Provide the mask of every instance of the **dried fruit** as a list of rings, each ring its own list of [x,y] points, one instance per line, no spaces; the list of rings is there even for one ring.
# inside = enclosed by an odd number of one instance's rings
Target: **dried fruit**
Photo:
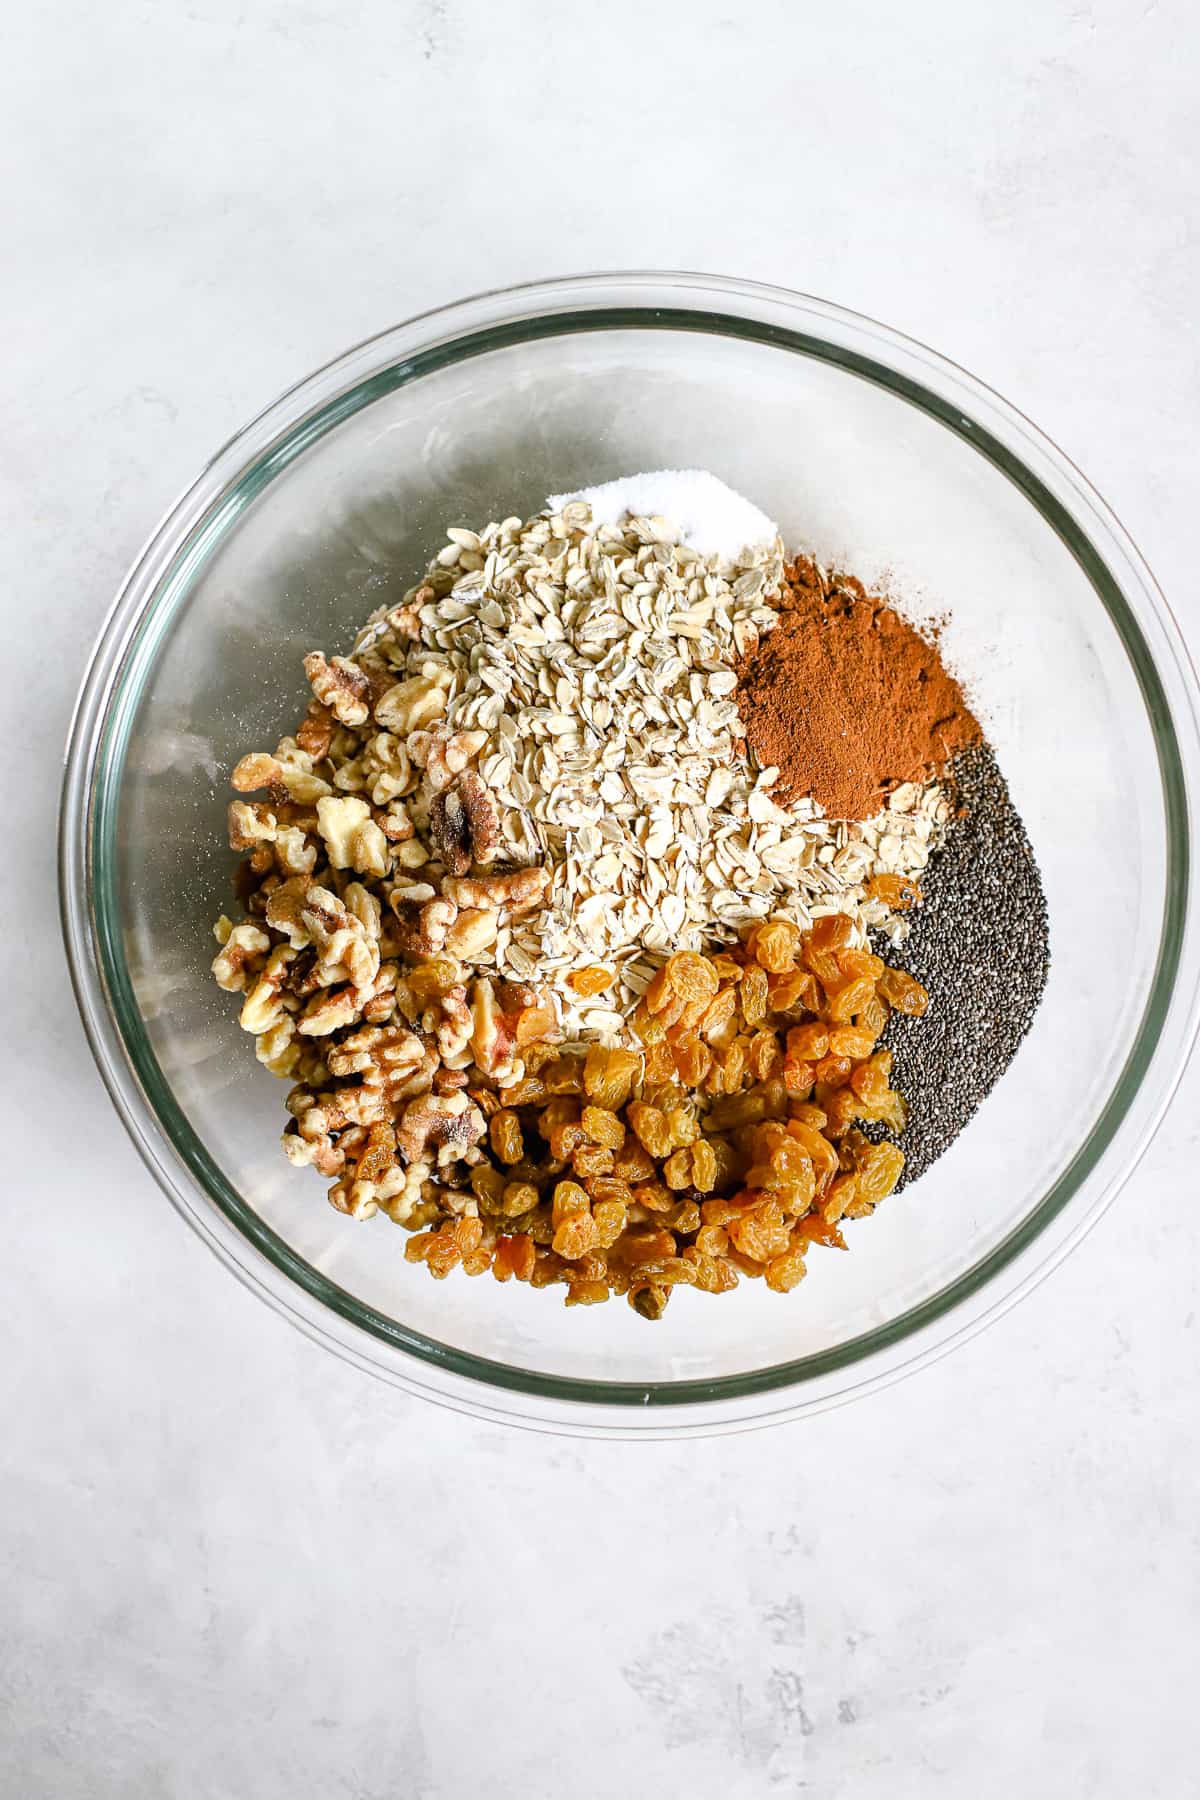
[[[884,1000],[898,1011],[912,1017],[922,1017],[927,1008],[929,997],[924,987],[912,977],[903,971],[893,968],[885,968],[878,981],[878,989]]]
[[[698,953],[683,951],[669,958],[662,972],[672,992],[686,1001],[704,1000],[707,1004],[716,994],[718,987],[717,971],[709,960]]]
[[[892,910],[905,910],[922,901],[922,890],[913,878],[893,873],[882,872],[871,877],[867,883],[868,898],[880,901]]]
[[[669,1155],[674,1146],[672,1132],[665,1115],[656,1107],[638,1102],[633,1102],[627,1107],[629,1123],[643,1147],[652,1157],[659,1158]]]
[[[586,1105],[582,1110],[581,1121],[583,1130],[594,1143],[610,1150],[617,1150],[622,1147],[626,1134],[625,1127],[613,1111],[594,1105]]]
[[[589,966],[573,971],[567,978],[567,984],[576,995],[583,997],[593,996],[605,992],[611,987],[614,978],[612,970],[599,966]]]
[[[492,1116],[489,1125],[489,1138],[493,1150],[501,1162],[508,1165],[520,1162],[524,1154],[524,1143],[518,1114],[510,1109],[503,1109]]]
[[[593,1045],[589,1048],[583,1067],[583,1089],[589,1099],[595,1104],[616,1112],[627,1102],[635,1079],[641,1068],[641,1059],[635,1051]]]
[[[793,969],[801,940],[800,929],[788,920],[772,920],[753,926],[746,939],[746,950],[762,968],[773,974],[783,974]]]

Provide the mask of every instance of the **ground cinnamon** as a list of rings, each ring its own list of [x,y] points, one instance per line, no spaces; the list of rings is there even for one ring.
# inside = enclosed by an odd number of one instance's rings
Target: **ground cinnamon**
[[[814,561],[801,558],[786,568],[784,587],[777,602],[781,622],[738,665],[737,703],[758,765],[781,770],[774,796],[786,802],[811,795],[830,818],[865,819],[879,811],[894,786],[937,776],[957,751],[980,741],[982,735],[957,682],[944,668],[936,644],[925,639],[881,596],[868,594],[856,579],[843,575],[826,576]]]

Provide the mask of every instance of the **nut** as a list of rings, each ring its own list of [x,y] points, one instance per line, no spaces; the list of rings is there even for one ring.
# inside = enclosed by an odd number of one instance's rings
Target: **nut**
[[[320,652],[312,652],[304,658],[304,668],[317,701],[328,708],[341,724],[353,727],[363,724],[368,718],[370,685],[367,676],[357,664],[347,659],[335,656],[329,663]]]
[[[252,922],[247,921],[232,927],[211,966],[218,985],[227,992],[243,992],[251,975],[257,972],[271,947],[271,941],[268,935]]]
[[[388,843],[383,831],[371,818],[367,802],[355,796],[336,797],[324,796],[317,801],[318,828],[327,848],[331,865],[338,870],[352,868],[361,873],[382,877],[387,873],[389,861]]]
[[[449,929],[457,919],[457,909],[452,901],[442,898],[429,899],[419,904],[408,899],[405,888],[395,888],[389,897],[389,905],[396,918],[398,944],[402,953],[415,958],[425,959],[437,955],[444,947]]]
[[[541,867],[530,867],[491,876],[448,879],[444,885],[443,892],[463,910],[481,909],[504,910],[512,917],[518,917],[534,909],[544,902],[549,880],[548,871]]]
[[[465,876],[474,864],[486,864],[494,858],[499,840],[499,823],[494,802],[482,779],[474,771],[468,770],[455,778],[450,786],[436,794],[430,809],[430,829],[434,843],[449,874],[455,877]]]
[[[445,947],[449,954],[464,961],[475,960],[496,941],[498,926],[498,913],[492,909],[477,908],[462,910],[446,934]]]
[[[383,729],[404,738],[412,731],[427,728],[445,713],[451,680],[448,671],[439,670],[436,674],[415,676],[391,685],[376,703],[374,710],[375,719]]]
[[[429,1150],[435,1150],[437,1167],[442,1168],[462,1157],[465,1151],[483,1137],[486,1128],[482,1113],[464,1091],[446,1096],[426,1095],[412,1102],[405,1108],[396,1133],[398,1151],[408,1162],[413,1163],[423,1158]]]

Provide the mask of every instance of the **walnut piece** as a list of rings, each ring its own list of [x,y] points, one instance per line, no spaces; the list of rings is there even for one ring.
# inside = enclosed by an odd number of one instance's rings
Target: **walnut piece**
[[[367,676],[357,664],[347,659],[335,656],[329,663],[320,652],[312,652],[304,658],[304,668],[317,701],[328,708],[341,724],[352,727],[362,725],[368,719],[370,684]]]
[[[494,802],[486,786],[477,773],[468,769],[454,779],[451,785],[436,795],[430,808],[430,830],[436,848],[450,876],[463,877],[476,864],[486,864],[493,860],[499,843],[499,822]]]
[[[374,716],[380,726],[399,737],[407,737],[411,732],[427,728],[445,713],[448,701],[450,678],[446,672],[439,670],[435,673],[417,675],[393,684],[375,703]]]
[[[414,1163],[435,1149],[439,1169],[458,1159],[484,1136],[486,1127],[482,1113],[464,1091],[447,1096],[427,1095],[413,1101],[404,1109],[396,1134],[397,1148],[406,1161]]]
[[[549,879],[548,871],[541,867],[530,867],[490,876],[448,879],[443,886],[443,893],[463,910],[481,909],[504,910],[512,917],[520,917],[544,902]]]
[[[487,743],[488,733],[477,730],[465,730],[449,735],[444,732],[432,733],[423,759],[429,792],[436,794],[448,787],[457,775],[462,774]]]
[[[388,842],[379,825],[373,821],[368,803],[357,796],[324,796],[317,801],[318,828],[327,848],[332,868],[339,870],[353,868],[356,872],[382,877],[386,875],[389,863]]]
[[[389,904],[397,922],[397,938],[400,952],[411,957],[425,959],[436,956],[444,947],[449,929],[457,919],[457,909],[452,901],[438,897],[419,903],[409,900],[405,888],[395,888],[389,897]]]
[[[211,967],[218,986],[229,992],[244,992],[250,976],[260,969],[271,947],[271,941],[268,935],[252,922],[246,921],[230,928]]]
[[[446,934],[445,949],[451,956],[464,961],[473,961],[497,941],[499,914],[492,909],[477,909],[462,910]]]

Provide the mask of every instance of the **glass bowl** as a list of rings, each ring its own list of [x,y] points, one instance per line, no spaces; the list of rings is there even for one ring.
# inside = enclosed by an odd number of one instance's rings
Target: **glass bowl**
[[[357,347],[289,391],[223,448],[150,538],[103,629],[76,708],[60,824],[65,939],[85,1025],[110,1094],[145,1160],[181,1213],[233,1271],[319,1342],[417,1394],[493,1418],[576,1432],[659,1435],[761,1425],[841,1401],[917,1367],[999,1314],[1076,1244],[1131,1170],[1165,1109],[1197,1027],[1198,947],[1189,883],[1197,820],[1197,685],[1178,632],[1146,566],[1114,517],[1060,451],[992,391],[929,350],[871,321],[806,296],[703,275],[635,274],[568,279],[478,297],[410,321]],[[223,846],[228,771],[246,748],[268,748],[304,711],[303,653],[347,651],[362,620],[416,579],[447,525],[537,510],[545,496],[641,467],[708,467],[777,518],[786,539],[951,619],[949,650],[971,677],[1043,869],[1051,918],[1053,973],[1031,1034],[986,1106],[931,1173],[853,1230],[850,1255],[814,1253],[803,1287],[785,1298],[748,1283],[720,1301],[684,1290],[656,1325],[619,1303],[566,1311],[558,1295],[457,1277],[438,1284],[403,1258],[405,1236],[382,1218],[354,1224],[327,1206],[319,1177],[292,1169],[279,1150],[284,1088],[257,1065],[231,1000],[211,983],[212,922],[228,903],[232,859]]]

